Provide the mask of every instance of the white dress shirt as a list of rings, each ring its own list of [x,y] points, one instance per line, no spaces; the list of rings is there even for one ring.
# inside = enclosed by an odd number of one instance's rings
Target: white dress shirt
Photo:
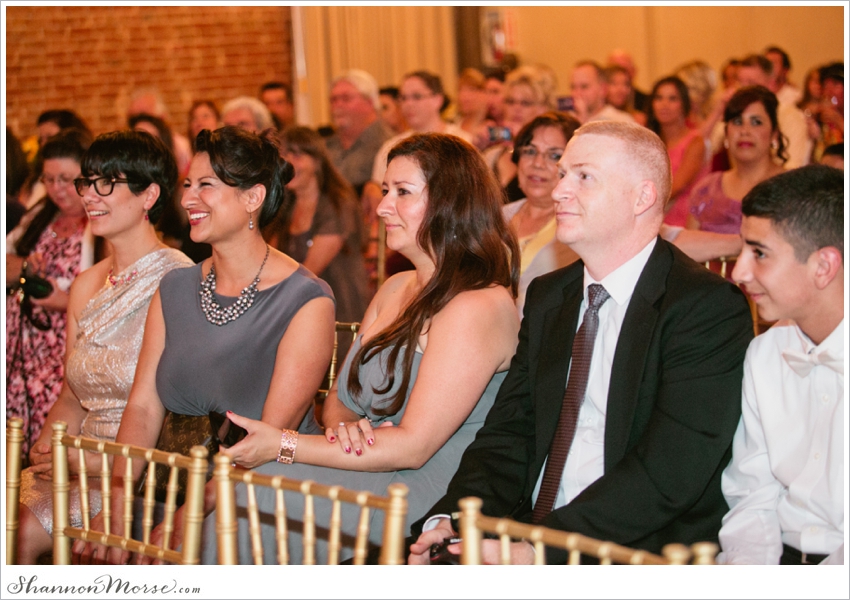
[[[611,297],[599,308],[599,325],[594,345],[585,397],[580,409],[574,440],[569,451],[554,508],[568,504],[586,488],[604,474],[604,444],[608,394],[614,357],[621,329],[634,289],[658,238],[654,238],[639,253],[600,281],[596,282],[584,268],[584,297],[580,310],[578,322],[580,327],[587,304],[587,287],[595,283],[602,284]],[[536,502],[545,469],[545,464],[532,495]]]
[[[580,410],[574,439],[568,454],[554,507],[558,508],[568,503],[587,487],[604,474],[604,444],[607,401],[612,365],[619,335],[630,300],[638,280],[658,239],[654,237],[637,255],[598,282],[593,279],[585,268],[583,297],[578,322],[580,327],[587,304],[587,287],[594,283],[598,283],[604,286],[610,297],[599,309],[599,324],[594,345],[585,397]],[[441,514],[431,516],[423,525],[423,531],[428,531],[437,526],[439,519],[449,517]],[[533,493],[533,501],[537,498],[545,469],[545,462]]]
[[[733,458],[721,477],[723,493],[731,509],[724,518],[719,537],[723,551],[717,561],[729,564],[778,564],[784,543],[806,553],[830,555],[826,563],[843,564],[844,516],[844,371],[843,321],[820,345],[815,346],[792,321],[782,321],[752,341],[746,356],[744,370],[742,418],[733,440]],[[791,368],[795,355],[797,363],[818,356],[817,364]]]

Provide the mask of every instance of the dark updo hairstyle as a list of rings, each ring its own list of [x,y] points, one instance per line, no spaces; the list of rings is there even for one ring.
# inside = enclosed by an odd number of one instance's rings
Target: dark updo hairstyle
[[[652,100],[663,85],[673,85],[676,89],[678,95],[682,104],[683,116],[687,119],[691,111],[691,101],[688,87],[682,79],[676,76],[669,76],[663,78],[656,82],[649,96],[647,122],[646,126],[660,137],[661,133],[661,127],[654,112],[652,104]]]
[[[45,160],[54,159],[71,159],[79,164],[91,142],[91,136],[87,130],[75,129],[64,129],[48,139],[38,152],[36,160],[36,172],[41,174]],[[59,212],[59,208],[46,194],[31,210],[37,212],[18,241],[15,245],[15,251],[18,256],[27,256],[31,253],[43,232]]]
[[[727,104],[724,111],[723,119],[726,124],[738,117],[753,103],[761,103],[770,119],[772,131],[777,133],[778,145],[776,149],[776,156],[784,163],[789,159],[786,152],[787,146],[787,139],[779,128],[777,115],[778,101],[774,93],[763,86],[748,86],[739,89],[732,97]]]
[[[566,141],[569,142],[580,123],[576,118],[567,113],[556,111],[547,111],[533,119],[521,128],[516,137],[514,143],[514,148],[511,158],[512,162],[516,164],[519,162],[519,149],[530,144],[536,131],[541,128],[552,127],[561,131]]]
[[[266,193],[258,219],[259,230],[264,228],[274,220],[284,201],[284,186],[294,177],[294,167],[281,157],[274,130],[269,128],[260,134],[255,134],[238,127],[226,126],[213,131],[201,130],[195,141],[195,153],[207,153],[213,170],[218,178],[227,185],[245,191],[258,184],[265,186]]]
[[[402,380],[397,392],[371,410],[380,415],[395,415],[403,405],[410,382],[415,346],[427,322],[438,313],[459,293],[497,285],[507,287],[513,296],[517,296],[520,255],[516,238],[502,216],[503,196],[502,188],[476,148],[459,138],[451,135],[431,133],[413,135],[399,142],[389,152],[387,166],[396,158],[406,157],[418,166],[426,182],[427,199],[424,217],[417,233],[418,246],[430,254],[436,266],[431,278],[411,302],[388,327],[364,343],[354,356],[347,384],[356,398],[363,393],[358,368],[383,351],[389,349],[386,370],[389,375],[385,385],[372,391],[378,395],[388,394],[394,385],[397,362],[403,349]]]
[[[139,123],[147,123],[151,125],[156,129],[158,138],[163,142],[170,152],[174,153],[173,135],[171,129],[163,119],[153,115],[145,113],[139,113],[128,118],[128,127],[134,130]]]
[[[159,196],[148,212],[149,221],[156,225],[166,203],[172,199],[175,193],[178,174],[175,158],[162,141],[145,131],[125,130],[107,133],[98,136],[84,156],[81,165],[82,175],[87,178],[97,177],[126,178],[131,192],[137,195],[141,193],[154,183],[160,187]]]
[[[445,91],[440,76],[425,70],[418,70],[407,74],[403,77],[403,81],[413,77],[420,79],[431,92],[443,96],[443,102],[440,108],[441,114],[450,105],[451,101]]]

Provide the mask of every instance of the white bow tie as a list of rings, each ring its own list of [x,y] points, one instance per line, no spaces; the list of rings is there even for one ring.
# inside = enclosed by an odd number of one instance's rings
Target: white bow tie
[[[818,353],[814,352],[807,354],[802,352],[791,350],[783,350],[782,356],[791,368],[801,377],[806,377],[816,365],[824,365],[839,374],[843,375],[843,360],[830,355],[829,351],[825,350]]]

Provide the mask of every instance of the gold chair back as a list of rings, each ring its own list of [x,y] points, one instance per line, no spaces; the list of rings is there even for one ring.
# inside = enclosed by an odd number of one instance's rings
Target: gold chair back
[[[7,421],[6,462],[6,565],[13,565],[17,563],[17,539],[19,524],[19,509],[21,478],[23,435],[23,420],[19,418],[12,418]]]
[[[727,276],[731,276],[731,272],[737,259],[737,255],[735,256],[722,256],[711,260],[705,261],[704,265],[708,269],[719,274],[722,278],[727,278]]]
[[[235,483],[244,483],[247,488],[247,508],[252,555],[255,565],[263,564],[263,548],[260,525],[260,516],[255,493],[255,485],[275,489],[275,532],[278,564],[289,564],[287,518],[284,490],[305,495],[302,538],[304,564],[316,564],[316,526],[313,501],[315,497],[327,498],[333,503],[329,525],[328,564],[338,564],[341,546],[341,503],[357,505],[360,509],[354,549],[354,564],[365,564],[369,531],[369,509],[384,511],[384,528],[379,563],[388,565],[405,564],[404,539],[408,488],[401,483],[390,484],[387,497],[312,482],[290,479],[283,476],[269,476],[246,470],[239,470],[233,467],[226,456],[216,455],[214,476],[217,488],[216,509],[216,526],[219,564],[226,565],[238,564],[238,552]]]
[[[709,542],[697,543],[690,547],[680,544],[669,544],[662,549],[663,556],[622,546],[609,541],[601,541],[576,533],[560,531],[541,526],[522,523],[506,518],[487,517],[481,514],[482,499],[470,497],[460,500],[460,534],[464,540],[461,555],[461,564],[483,564],[481,547],[484,533],[497,534],[500,542],[500,564],[510,564],[510,543],[515,539],[524,539],[533,544],[535,551],[535,564],[545,564],[545,546],[565,549],[568,553],[568,565],[580,564],[581,555],[596,557],[602,565],[621,564],[654,565],[659,564],[713,564],[719,546]]]
[[[371,292],[373,294],[382,286],[386,279],[386,256],[387,252],[386,243],[386,230],[384,220],[379,218],[374,222],[370,223],[368,227],[370,234],[364,256],[368,274]]]
[[[56,422],[53,426],[53,458],[54,564],[71,564],[71,539],[78,539],[125,550],[175,564],[199,564],[203,511],[204,487],[208,464],[206,447],[196,446],[191,449],[191,457],[128,445],[68,435],[66,422]],[[164,542],[161,547],[149,543],[154,520],[155,494],[155,469],[153,463],[169,466],[170,470],[165,507],[164,530]],[[111,456],[122,456],[126,458],[126,468],[123,478],[124,512],[122,535],[111,531]],[[102,497],[104,532],[90,529],[89,474],[86,467],[85,452],[101,454],[101,470],[93,477],[99,477]],[[71,527],[69,515],[69,491],[70,487],[68,453],[70,447],[79,453],[79,478],[81,507],[83,528]],[[133,540],[132,533],[135,484],[132,474],[135,460],[145,461],[148,465],[144,489],[142,528],[142,541]],[[169,548],[171,536],[174,530],[174,517],[178,487],[178,469],[188,470],[188,479],[183,526],[182,551]]]
[[[722,256],[705,262],[703,266],[725,278],[731,278],[731,274],[738,256]],[[747,300],[749,305],[753,321],[753,329],[756,336],[765,331],[770,327],[771,323],[761,320],[758,314],[757,306],[747,295]]]
[[[360,325],[358,322],[347,323],[343,322],[336,322],[332,356],[327,377],[327,388],[320,389],[317,394],[317,400],[320,404],[326,398],[336,379],[339,359],[338,353],[340,333],[351,334],[351,342],[348,347],[352,344],[358,333]]]

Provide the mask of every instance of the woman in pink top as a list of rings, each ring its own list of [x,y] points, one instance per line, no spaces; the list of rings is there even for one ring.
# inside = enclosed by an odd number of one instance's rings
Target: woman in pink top
[[[664,221],[668,225],[684,227],[688,216],[688,199],[694,183],[707,173],[706,148],[704,139],[699,130],[688,124],[687,117],[691,109],[688,88],[682,80],[674,76],[660,79],[653,88],[647,126],[665,142],[671,163],[673,176],[670,200],[667,205]]]

